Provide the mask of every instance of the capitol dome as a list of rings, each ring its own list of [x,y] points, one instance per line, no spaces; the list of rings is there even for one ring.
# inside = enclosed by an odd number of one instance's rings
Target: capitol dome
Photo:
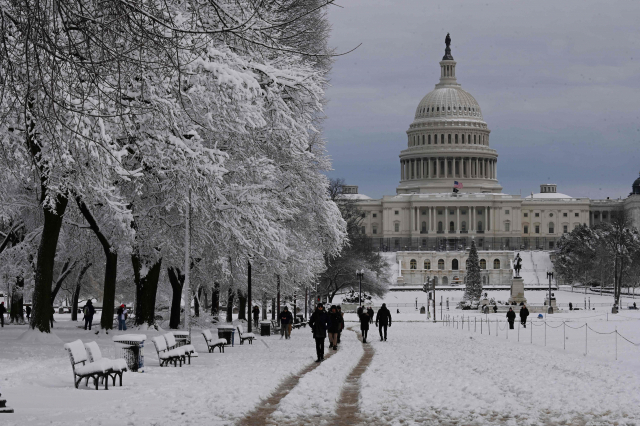
[[[458,117],[468,119],[474,119],[483,120],[480,106],[474,97],[460,87],[441,87],[432,91],[423,97],[416,110],[415,119],[430,118]]]
[[[407,146],[400,154],[400,183],[396,190],[397,194],[426,193],[447,193],[454,190],[465,193],[500,193],[502,188],[497,179],[497,151],[490,147],[490,130],[483,118],[480,106],[474,97],[462,88],[456,77],[456,62],[451,54],[451,38],[447,33],[445,54],[440,63],[440,79],[433,90],[424,96],[416,109],[414,118],[407,131]]]

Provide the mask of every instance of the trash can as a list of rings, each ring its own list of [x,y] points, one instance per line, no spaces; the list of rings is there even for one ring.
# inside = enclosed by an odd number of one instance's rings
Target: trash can
[[[217,327],[218,331],[218,336],[219,338],[223,338],[227,340],[227,344],[233,346],[235,327],[233,326],[219,326]]]
[[[112,337],[116,347],[116,358],[121,358],[125,359],[129,371],[134,372],[144,372],[144,355],[143,351],[144,347],[144,343],[146,339],[146,335],[125,334]]]
[[[260,335],[263,336],[270,336],[271,326],[271,322],[269,321],[261,321],[260,324],[260,328],[261,332]]]

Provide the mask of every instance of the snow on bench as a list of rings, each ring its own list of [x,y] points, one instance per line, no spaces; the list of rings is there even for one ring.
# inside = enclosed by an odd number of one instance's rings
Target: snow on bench
[[[85,386],[88,385],[89,378],[93,379],[96,391],[98,388],[99,379],[104,377],[105,390],[108,390],[108,373],[112,371],[113,364],[111,360],[102,358],[94,362],[89,362],[87,352],[82,341],[80,339],[66,344],[63,346],[69,353],[74,379],[75,388],[78,388],[80,382],[85,378]]]
[[[226,339],[222,338],[214,339],[210,330],[207,329],[202,330],[202,334],[204,338],[208,348],[209,352],[212,353],[217,346],[220,352],[224,352],[224,348],[227,343]]]
[[[245,340],[248,340],[250,345],[252,343],[255,338],[255,337],[254,333],[244,333],[243,327],[240,323],[237,327],[238,332],[240,340],[240,344],[242,345]]]
[[[167,343],[163,335],[151,338],[155,347],[158,355],[159,361],[160,366],[167,365],[171,362],[173,362],[175,368],[179,362],[181,367],[185,358],[185,354],[183,350],[170,349],[167,347]]]
[[[122,386],[122,378],[123,372],[127,371],[127,364],[125,359],[116,359],[112,360],[107,358],[103,358],[100,350],[98,345],[95,341],[93,342],[85,343],[84,345],[90,362],[97,362],[103,360],[111,362],[111,370],[105,374],[112,378],[113,385],[114,387],[116,383],[116,377],[119,377],[120,386]]]
[[[167,343],[168,350],[181,350],[186,357],[188,357],[188,363],[190,364],[191,357],[197,357],[198,353],[195,350],[194,346],[190,344],[181,346],[178,346],[175,338],[174,334],[170,332],[163,335]]]

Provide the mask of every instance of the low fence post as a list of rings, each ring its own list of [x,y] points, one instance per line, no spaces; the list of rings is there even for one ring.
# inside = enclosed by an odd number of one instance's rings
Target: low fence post
[[[588,326],[585,322],[585,356],[587,355],[588,351]]]
[[[617,347],[617,333],[618,335],[617,328],[617,324],[615,327],[615,358],[617,361],[617,352],[618,354]]]
[[[544,336],[544,345],[546,348],[546,342],[547,338],[546,340],[547,330],[547,324],[545,319],[544,324],[544,331],[545,329]]]

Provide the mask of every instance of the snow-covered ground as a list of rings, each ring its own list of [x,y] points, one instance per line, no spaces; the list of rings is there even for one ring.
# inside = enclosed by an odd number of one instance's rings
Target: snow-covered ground
[[[575,311],[551,315],[507,334],[504,314],[485,315],[452,309],[442,313],[456,321],[432,324],[413,309],[400,314],[392,311],[394,321],[387,342],[378,342],[376,329],[372,326],[369,343],[375,350],[371,363],[361,378],[359,414],[363,424],[495,425],[562,424],[640,424],[640,348],[617,337],[616,333],[640,344],[640,312],[626,310],[615,316],[603,309]],[[62,343],[81,338],[85,341],[97,340],[105,357],[115,355],[111,336],[84,331],[66,317],[59,315],[51,342],[38,342],[31,333],[23,336],[26,326],[7,326],[0,330],[0,391],[17,413],[3,417],[1,425],[72,425],[89,423],[99,425],[211,425],[252,424],[241,420],[270,396],[281,383],[313,364],[315,349],[309,328],[294,330],[291,340],[280,340],[279,336],[259,337],[253,344],[226,348],[226,353],[208,354],[199,331],[194,330],[193,340],[200,356],[183,368],[159,368],[152,344],[145,348],[146,373],[124,373],[124,387],[110,387],[108,391],[73,386],[71,367]],[[335,412],[345,380],[364,352],[354,332],[345,330],[340,349],[316,368],[301,377],[279,402],[265,424],[318,425],[336,424]],[[346,314],[347,327],[357,328],[354,314]],[[146,331],[148,338],[159,333]],[[590,328],[585,336],[585,322]],[[460,320],[464,313],[464,330]]]
[[[636,352],[627,359],[617,361],[582,355],[579,351],[563,351],[561,347],[553,347],[514,341],[513,334],[508,341],[503,334],[481,334],[430,323],[398,323],[391,326],[388,342],[373,341],[377,353],[362,379],[361,409],[366,417],[376,424],[483,425],[541,425],[556,424],[587,425],[638,424],[640,420],[640,369],[631,360],[640,357],[640,348],[633,348]],[[639,322],[633,323],[637,330]]]

